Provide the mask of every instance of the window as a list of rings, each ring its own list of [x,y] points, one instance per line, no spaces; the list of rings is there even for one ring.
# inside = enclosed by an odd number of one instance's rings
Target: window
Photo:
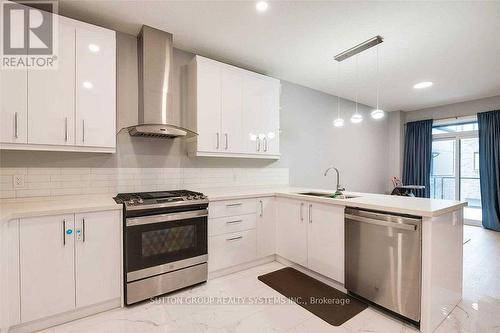
[[[479,171],[479,152],[474,152],[474,169],[475,171]]]
[[[465,121],[452,123],[444,121],[437,122],[433,128],[432,160],[431,171],[431,197],[434,198],[454,200],[462,200],[468,202],[468,206],[464,211],[464,216],[466,223],[473,224],[478,224],[481,219],[481,202],[479,178],[479,157],[478,128],[477,121],[467,120]]]

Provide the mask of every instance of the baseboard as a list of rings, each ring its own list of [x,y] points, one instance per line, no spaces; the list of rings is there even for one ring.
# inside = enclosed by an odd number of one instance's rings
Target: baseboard
[[[275,255],[271,255],[266,257],[242,264],[226,268],[211,272],[209,272],[209,276],[208,274],[209,279],[214,279],[222,276],[227,275],[244,270],[257,266],[261,265],[275,261]]]
[[[278,255],[276,255],[276,261],[286,266],[291,267],[307,275],[328,285],[342,292],[347,293],[347,291],[344,286],[344,284],[315,272],[310,270],[303,266],[297,264],[289,260]]]
[[[79,319],[115,308],[119,308],[121,305],[121,298],[117,298],[112,300],[100,303],[75,310],[56,315],[17,325],[10,328],[9,333],[21,333],[38,331],[44,329],[57,325],[69,322],[74,320]]]

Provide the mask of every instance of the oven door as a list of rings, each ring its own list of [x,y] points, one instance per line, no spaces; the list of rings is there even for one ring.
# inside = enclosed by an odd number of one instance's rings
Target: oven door
[[[207,231],[208,209],[171,213],[130,218],[126,218],[125,241],[125,269],[127,273],[127,282],[132,281],[202,263],[207,261]]]

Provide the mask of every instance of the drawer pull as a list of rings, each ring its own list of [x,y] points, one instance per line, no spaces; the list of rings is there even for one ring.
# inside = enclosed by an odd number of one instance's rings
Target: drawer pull
[[[237,220],[231,221],[226,222],[226,224],[234,224],[243,222],[243,220],[239,219],[241,220]]]
[[[238,240],[243,238],[243,236],[237,236],[239,237],[235,237],[226,239],[226,241],[231,241]]]
[[[233,207],[240,206],[244,203],[238,202],[240,203],[236,203],[226,204],[226,207]]]

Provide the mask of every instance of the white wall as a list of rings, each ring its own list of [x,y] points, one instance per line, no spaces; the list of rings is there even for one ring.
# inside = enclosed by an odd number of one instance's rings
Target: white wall
[[[355,110],[355,105],[352,101],[342,100],[341,105],[342,115],[345,120],[345,126],[341,128],[336,128],[331,124],[337,116],[337,97],[320,92],[287,82],[283,82],[281,104],[282,109],[281,114],[282,162],[290,168],[290,180],[292,185],[320,188],[335,188],[335,177],[334,173],[324,177],[323,173],[327,167],[332,165],[337,167],[341,172],[340,182],[349,190],[371,192],[384,192],[387,176],[387,135],[388,123],[387,118],[377,121],[370,119],[369,113],[372,109],[360,104],[359,109],[365,120],[359,124],[353,124],[348,120]]]
[[[500,96],[491,97],[458,103],[455,103],[436,107],[417,110],[409,112],[405,112],[405,122],[409,122],[414,121],[428,119],[438,119],[474,115],[481,112],[496,110],[500,110]]]

